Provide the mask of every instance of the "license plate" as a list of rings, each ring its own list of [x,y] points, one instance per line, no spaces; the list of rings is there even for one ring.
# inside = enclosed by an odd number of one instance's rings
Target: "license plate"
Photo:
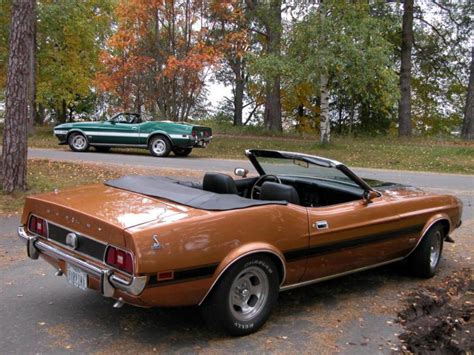
[[[67,265],[67,282],[83,290],[87,290],[87,286],[88,274],[83,271],[68,264]]]

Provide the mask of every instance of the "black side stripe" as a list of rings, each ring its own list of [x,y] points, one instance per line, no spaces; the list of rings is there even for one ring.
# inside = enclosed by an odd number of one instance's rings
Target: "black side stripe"
[[[292,261],[339,251],[343,249],[353,248],[372,243],[376,243],[390,239],[400,238],[411,234],[418,233],[423,229],[424,225],[417,225],[410,227],[388,232],[363,236],[359,238],[318,246],[293,250],[285,252],[283,253],[287,261]]]
[[[157,280],[157,275],[155,274],[151,275],[148,284],[153,287],[172,284],[181,282],[192,281],[211,277],[213,275],[219,264],[220,263],[215,263],[190,269],[176,270],[174,273],[174,277],[172,280],[160,281]]]

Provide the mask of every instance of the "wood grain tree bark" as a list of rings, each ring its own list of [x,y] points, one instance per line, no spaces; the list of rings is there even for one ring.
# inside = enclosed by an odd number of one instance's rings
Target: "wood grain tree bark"
[[[329,102],[328,83],[328,79],[327,75],[321,75],[320,82],[320,98],[321,102],[320,103],[320,143],[326,144],[330,142],[330,134],[331,130],[329,114]]]
[[[262,25],[263,31],[258,33],[266,38],[265,48],[265,54],[269,56],[280,57],[281,53],[282,19],[282,0],[257,1],[255,0],[245,0],[250,11],[255,13],[257,22]],[[276,73],[265,79],[265,98],[264,121],[264,125],[266,129],[278,131],[282,131],[281,96],[281,78],[280,74]]]
[[[402,32],[401,55],[400,86],[400,96],[398,117],[399,125],[399,137],[409,137],[412,133],[411,110],[411,79],[412,57],[411,59],[413,43],[413,10],[414,0],[404,0],[404,10],[402,22]]]
[[[462,129],[461,136],[463,139],[470,140],[474,140],[474,46],[471,49],[471,57],[470,72],[467,96]]]
[[[322,144],[326,144],[330,142],[330,133],[331,129],[329,113],[329,102],[328,81],[328,77],[325,73],[321,73],[319,82],[320,86],[320,141]],[[325,8],[323,5],[323,0],[320,0],[319,14],[321,23],[323,23],[327,15]],[[326,41],[326,40],[323,35],[322,41],[323,45]]]
[[[236,126],[241,126],[243,123],[243,105],[245,86],[245,70],[244,59],[239,57],[232,61],[230,65],[232,70],[234,74],[235,85],[234,86],[234,111],[233,124]]]
[[[8,75],[7,73],[5,124],[3,138],[2,163],[2,187],[5,192],[10,193],[16,189],[25,190],[27,186],[26,178],[27,166],[27,139],[28,117],[29,87],[30,61],[33,30],[32,20],[35,0],[13,0],[9,44]]]
[[[279,74],[275,74],[273,77],[268,79],[266,83],[266,91],[264,117],[264,127],[270,130],[282,131],[281,95],[281,79]],[[269,17],[267,21],[265,21],[265,26],[267,37],[267,54],[279,57],[281,53],[282,16],[281,4],[281,0],[272,0],[269,9]]]
[[[29,45],[30,54],[29,63],[30,67],[28,84],[29,82],[29,93],[28,116],[28,133],[33,135],[34,131],[34,124],[37,120],[36,109],[36,8],[36,0],[32,3],[34,7],[30,14],[32,18],[28,20],[31,22],[32,29],[31,42]]]

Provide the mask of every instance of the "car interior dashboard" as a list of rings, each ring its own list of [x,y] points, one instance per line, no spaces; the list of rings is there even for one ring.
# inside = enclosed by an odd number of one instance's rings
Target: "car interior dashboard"
[[[363,191],[358,187],[347,184],[325,180],[314,179],[310,178],[284,176],[280,176],[281,184],[291,186],[296,190],[299,198],[299,205],[306,207],[315,207],[326,206],[348,202],[362,199]],[[238,179],[234,180],[239,195],[246,198],[251,198],[251,191],[258,177]],[[259,198],[258,195],[253,198]]]

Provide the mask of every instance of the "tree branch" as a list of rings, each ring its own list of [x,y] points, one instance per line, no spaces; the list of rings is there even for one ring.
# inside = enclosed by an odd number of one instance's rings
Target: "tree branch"
[[[439,31],[436,27],[424,19],[420,16],[421,17],[414,17],[414,18],[419,20],[430,27],[437,35],[441,38],[445,45],[449,46],[449,43],[445,38]]]

